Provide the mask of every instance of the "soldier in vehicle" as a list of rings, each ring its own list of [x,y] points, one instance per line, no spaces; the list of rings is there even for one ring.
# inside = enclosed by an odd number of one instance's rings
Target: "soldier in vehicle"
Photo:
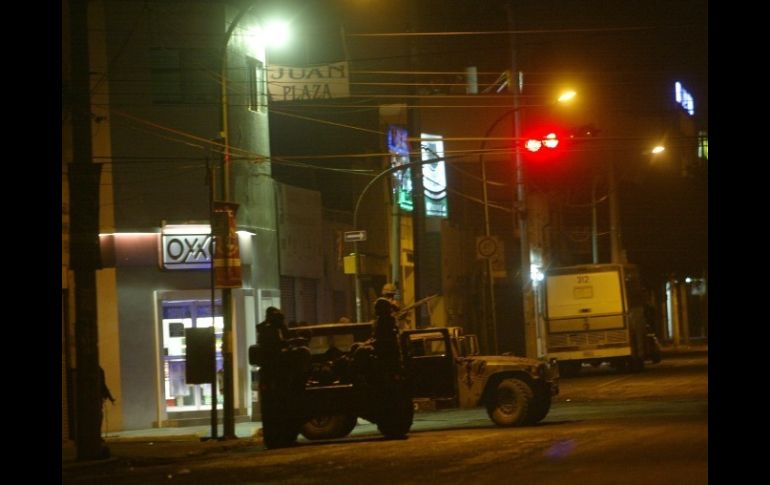
[[[385,299],[391,304],[393,312],[398,312],[401,308],[401,304],[396,298],[397,289],[395,285],[391,283],[388,283],[383,286],[381,293],[381,298]]]
[[[383,286],[381,298],[386,299],[391,305],[393,314],[394,314],[399,329],[403,330],[411,328],[408,312],[400,312],[403,308],[400,301],[396,298],[397,290],[396,286],[392,283],[388,283]]]

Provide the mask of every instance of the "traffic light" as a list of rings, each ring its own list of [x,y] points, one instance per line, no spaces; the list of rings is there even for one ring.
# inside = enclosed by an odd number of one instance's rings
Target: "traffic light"
[[[543,149],[549,149],[554,150],[559,144],[559,138],[557,134],[553,132],[551,132],[539,138],[530,138],[526,140],[524,147],[531,152],[535,153]]]
[[[535,161],[543,161],[561,157],[565,155],[565,146],[569,140],[569,135],[567,131],[551,125],[536,127],[526,132],[522,143],[523,153],[527,159]]]

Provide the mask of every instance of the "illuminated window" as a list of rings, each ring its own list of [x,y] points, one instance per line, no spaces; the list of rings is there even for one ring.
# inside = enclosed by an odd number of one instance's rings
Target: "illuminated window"
[[[708,160],[708,139],[706,131],[699,131],[698,144],[698,157],[705,160]]]
[[[694,100],[691,94],[684,88],[680,82],[675,82],[675,98],[676,102],[680,105],[687,111],[690,116],[694,115]]]
[[[248,84],[249,88],[249,110],[257,112],[265,112],[267,108],[266,79],[264,64],[255,58],[247,57]]]

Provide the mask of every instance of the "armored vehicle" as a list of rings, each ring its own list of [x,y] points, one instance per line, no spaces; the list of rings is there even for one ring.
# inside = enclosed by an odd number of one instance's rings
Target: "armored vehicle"
[[[283,377],[274,385],[265,385],[260,381],[260,397],[262,404],[263,435],[267,448],[274,448],[289,445],[295,441],[299,433],[311,440],[340,438],[349,434],[355,426],[359,417],[376,424],[380,432],[387,438],[404,438],[411,427],[414,410],[411,399],[407,372],[402,365],[392,366],[380,361],[369,341],[372,331],[372,323],[357,324],[327,324],[290,328],[292,345],[283,352],[286,365],[282,366]],[[259,365],[259,347],[255,345],[249,348],[250,364]]]
[[[553,363],[509,355],[489,356],[478,355],[478,342],[475,335],[463,335],[461,327],[436,327],[402,332],[401,336],[407,371],[411,379],[413,399],[416,407],[423,409],[464,408],[484,407],[493,423],[502,426],[518,426],[535,424],[545,418],[550,409],[552,396],[557,395],[559,390],[558,367]]]
[[[401,437],[407,435],[412,423],[414,410],[484,407],[492,421],[501,426],[517,426],[533,424],[542,420],[550,409],[552,395],[558,394],[558,370],[556,365],[532,359],[512,356],[479,356],[477,336],[463,335],[461,327],[440,327],[403,331],[400,337],[404,365],[398,369],[383,368],[366,342],[372,331],[372,323],[314,325],[291,329],[293,336],[302,338],[310,355],[309,362],[284,382],[295,382],[294,391],[285,391],[260,387],[265,431],[271,425],[265,420],[278,422],[283,434],[276,440],[265,438],[267,447],[283,446],[294,441],[299,433],[311,440],[340,438],[350,434],[360,417],[376,424],[381,433],[387,437]],[[250,359],[255,366],[257,352],[256,345],[250,348]],[[264,413],[264,408],[281,410],[276,414]]]

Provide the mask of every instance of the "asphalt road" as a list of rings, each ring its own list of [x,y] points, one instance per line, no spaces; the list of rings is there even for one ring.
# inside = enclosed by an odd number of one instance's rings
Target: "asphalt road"
[[[256,444],[171,464],[105,468],[65,478],[64,483],[152,484],[157,483],[280,483],[299,484],[322,483],[348,484],[501,483],[554,484],[575,483],[608,484],[706,484],[708,480],[708,358],[705,352],[672,356],[638,374],[620,374],[608,368],[584,368],[580,376],[562,380],[561,391],[546,419],[537,426],[521,428],[500,428],[491,423],[483,409],[459,411],[455,410],[418,414],[409,437],[404,440],[384,440],[370,423],[359,425],[350,437],[339,441],[309,442],[301,439],[298,445],[289,449],[265,450]]]

